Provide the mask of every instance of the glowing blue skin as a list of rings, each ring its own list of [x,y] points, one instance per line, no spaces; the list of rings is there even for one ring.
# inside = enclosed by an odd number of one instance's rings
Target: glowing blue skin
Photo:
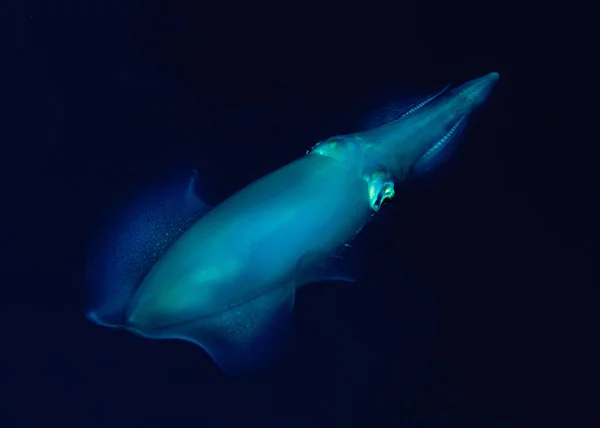
[[[136,271],[136,278],[123,272],[123,264],[108,256],[96,257],[87,286],[94,297],[87,302],[87,317],[98,324],[121,327],[150,338],[176,338],[193,342],[206,350],[223,370],[229,373],[251,373],[269,366],[279,356],[287,324],[292,312],[295,290],[306,283],[330,279],[353,280],[336,269],[336,253],[361,230],[385,198],[393,196],[393,186],[414,174],[426,172],[446,157],[450,146],[471,113],[484,102],[498,78],[498,73],[490,73],[447,92],[436,94],[403,113],[398,119],[372,130],[329,139],[317,145],[305,156],[252,183],[209,211],[196,199],[183,192],[171,196],[187,214],[176,220],[166,213],[155,235],[146,236],[141,244],[135,239],[109,239],[108,248],[112,245],[131,260],[127,269]],[[191,213],[199,219],[180,236],[171,234],[169,241],[162,231],[189,220]],[[148,266],[148,248],[155,244],[154,240],[170,244],[153,266]],[[132,234],[126,226],[113,234]]]

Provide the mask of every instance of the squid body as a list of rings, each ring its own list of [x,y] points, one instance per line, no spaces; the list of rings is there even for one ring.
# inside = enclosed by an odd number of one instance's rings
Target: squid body
[[[353,277],[345,271],[339,252],[371,219],[385,201],[393,197],[395,188],[409,178],[429,171],[449,156],[470,116],[486,99],[499,78],[498,73],[491,73],[452,89],[445,89],[399,111],[384,125],[362,132],[329,138],[316,144],[305,155],[250,184],[212,209],[197,197],[195,171],[185,172],[145,192],[110,220],[88,253],[86,271],[86,317],[98,325],[123,329],[148,338],[185,340],[202,347],[227,374],[255,373],[267,369],[281,357],[286,331],[293,309],[296,290],[304,284],[330,280],[353,281]]]

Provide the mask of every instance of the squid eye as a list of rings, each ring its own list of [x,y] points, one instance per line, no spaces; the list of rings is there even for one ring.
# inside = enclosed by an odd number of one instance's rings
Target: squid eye
[[[394,195],[393,183],[385,183],[380,190],[376,200],[373,205],[374,211],[377,211],[390,202]]]
[[[379,211],[381,207],[387,204],[393,197],[395,193],[394,187],[394,183],[389,175],[384,172],[377,172],[364,178],[368,182],[369,202],[371,209],[375,212]]]

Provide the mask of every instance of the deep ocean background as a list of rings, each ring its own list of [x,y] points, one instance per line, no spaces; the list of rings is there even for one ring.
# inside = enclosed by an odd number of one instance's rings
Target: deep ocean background
[[[3,128],[4,246],[8,251],[0,314],[4,333],[0,382],[7,397],[0,406],[0,426],[153,427],[493,427],[518,426],[524,413],[551,413],[549,384],[557,385],[579,366],[576,347],[591,312],[568,303],[580,285],[597,282],[594,220],[597,216],[586,140],[561,139],[558,128],[563,110],[550,108],[561,91],[547,84],[545,53],[549,46],[538,33],[535,8],[499,2],[396,2],[387,6],[364,4],[311,8],[300,2],[260,8],[256,4],[219,6],[193,1],[9,1],[8,41],[14,42],[5,57],[4,100],[8,107]],[[471,124],[459,154],[433,179],[401,191],[391,207],[363,233],[365,276],[358,284],[318,284],[299,291],[289,354],[278,374],[260,381],[242,381],[224,376],[201,350],[181,341],[152,341],[93,325],[82,316],[84,246],[92,226],[111,202],[148,177],[179,167],[198,167],[207,201],[217,203],[247,183],[299,156],[318,139],[355,130],[358,120],[391,95],[412,95],[462,82],[496,70],[502,76],[490,99]]]

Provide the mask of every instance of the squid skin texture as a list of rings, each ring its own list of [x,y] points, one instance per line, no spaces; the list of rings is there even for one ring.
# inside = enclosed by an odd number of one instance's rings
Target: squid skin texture
[[[131,209],[108,229],[104,245],[92,250],[87,286],[91,299],[86,309],[88,318],[97,324],[125,329],[148,338],[186,340],[202,347],[224,371],[230,374],[247,374],[268,371],[281,355],[285,346],[286,329],[293,310],[296,288],[308,283],[333,279],[353,281],[344,271],[337,252],[371,220],[383,201],[393,196],[393,187],[414,175],[431,170],[447,157],[472,112],[483,104],[500,76],[491,73],[450,90],[444,90],[405,110],[397,119],[376,128],[353,134],[333,137],[317,144],[304,156],[250,184],[211,210],[194,194],[194,172],[189,172],[186,179],[161,191],[150,191],[148,201]],[[166,204],[169,208],[152,217],[146,213]],[[154,247],[164,247],[155,261],[156,253]]]

